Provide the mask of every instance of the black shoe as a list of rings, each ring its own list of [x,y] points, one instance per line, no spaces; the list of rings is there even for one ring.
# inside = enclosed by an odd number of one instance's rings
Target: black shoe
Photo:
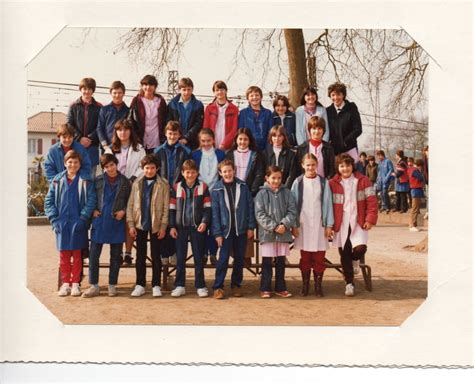
[[[124,259],[124,264],[129,265],[131,265],[133,261],[133,259],[131,255],[132,254],[125,254]]]
[[[217,259],[216,255],[211,255],[210,258],[211,265],[216,265],[217,263]]]

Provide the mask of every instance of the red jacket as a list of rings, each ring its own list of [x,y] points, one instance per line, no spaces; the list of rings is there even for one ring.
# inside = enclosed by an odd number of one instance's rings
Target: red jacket
[[[401,183],[406,183],[410,180],[409,179],[407,172],[408,165],[402,160],[401,160],[397,163],[396,168],[396,173],[398,178],[398,182]]]
[[[368,177],[357,172],[354,172],[354,178],[358,179],[357,190],[357,221],[360,226],[363,227],[364,223],[368,222],[376,226],[378,214],[378,203],[373,186]],[[341,176],[338,174],[331,179],[329,183],[333,196],[334,223],[333,230],[338,233],[342,225],[344,198],[344,189],[341,180]]]
[[[223,144],[225,150],[229,150],[232,146],[235,135],[237,131],[238,123],[238,117],[239,111],[237,107],[233,103],[229,101],[226,109],[225,116],[225,136]],[[214,100],[213,102],[207,105],[205,109],[204,114],[203,128],[209,128],[215,132],[215,128],[217,123],[218,115],[218,108]]]
[[[418,177],[419,178],[415,177],[414,173],[417,169],[417,167],[410,167],[407,169],[407,173],[409,177],[409,182],[411,190],[412,189],[423,189],[424,187],[424,181],[419,179],[423,177],[420,171],[418,171]]]

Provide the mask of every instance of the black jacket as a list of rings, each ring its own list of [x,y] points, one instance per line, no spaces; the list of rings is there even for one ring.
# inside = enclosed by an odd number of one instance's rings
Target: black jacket
[[[323,141],[322,142],[322,146],[323,166],[326,179],[330,179],[334,176],[336,172],[335,167],[335,156],[333,147],[329,144]],[[298,175],[302,174],[301,159],[302,161],[303,156],[309,152],[309,142],[307,141],[299,146],[297,150],[297,156],[296,154],[298,166],[297,168],[298,170]]]
[[[170,188],[176,183],[182,180],[181,168],[185,160],[191,159],[191,153],[190,149],[183,145],[179,143],[176,144],[176,162],[174,172],[171,179],[168,176],[168,152],[166,148],[167,143],[166,142],[154,150],[154,154],[157,158],[159,163],[159,167],[158,172],[160,176],[170,184]]]
[[[74,139],[78,141],[85,136],[91,140],[93,146],[99,146],[99,140],[97,132],[97,128],[99,113],[102,105],[93,98],[89,107],[88,106],[87,135],[84,134],[84,105],[81,98],[79,98],[70,105],[67,117],[67,122],[74,127],[75,131]]]
[[[355,103],[346,100],[343,108],[338,115],[334,104],[326,108],[327,112],[328,122],[330,129],[330,142],[334,149],[336,155],[346,152],[353,148],[357,148],[357,137],[362,134],[362,127],[360,115],[357,107]]]
[[[296,155],[294,151],[289,148],[283,148],[279,156],[279,162],[278,166],[283,172],[282,183],[290,189],[297,175],[299,165],[297,164]],[[276,165],[276,157],[272,147],[271,146],[266,149],[264,153],[265,161],[265,169],[269,166]]]
[[[182,132],[182,136],[188,141],[187,146],[192,150],[197,148],[198,140],[198,134],[202,127],[204,115],[204,107],[201,101],[197,100],[194,95],[191,96],[190,105],[191,110],[188,123],[186,127],[182,127],[182,120],[180,116],[179,105],[180,95],[178,95],[172,99],[168,105],[168,112],[167,121],[180,121]]]
[[[249,189],[254,198],[258,192],[260,188],[264,183],[265,169],[264,159],[260,152],[256,151],[251,151],[253,152],[251,156],[247,179],[245,182]],[[226,158],[232,160],[235,165],[234,154],[234,150],[230,150],[226,155]]]
[[[112,212],[114,213],[121,210],[127,211],[127,205],[130,193],[131,193],[131,184],[129,180],[122,174],[118,173],[118,181],[119,185],[117,191],[113,204]],[[97,203],[96,210],[102,211],[103,207],[104,189],[105,176],[103,174],[98,176],[95,180],[95,186],[97,198]]]

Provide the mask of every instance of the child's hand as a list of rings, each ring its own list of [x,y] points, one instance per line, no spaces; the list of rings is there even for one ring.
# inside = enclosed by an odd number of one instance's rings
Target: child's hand
[[[137,233],[136,229],[134,228],[130,228],[129,231],[130,237],[134,240],[136,239]]]
[[[216,241],[217,245],[219,248],[222,247],[223,241],[224,240],[223,237],[219,236],[221,237],[216,237]]]
[[[179,144],[180,143],[184,145],[187,145],[188,141],[184,138],[183,138],[179,140]]]
[[[88,138],[86,137],[82,137],[79,142],[80,142],[80,144],[84,146],[86,148],[88,148],[90,146],[92,141]]]
[[[292,227],[291,233],[292,231],[292,235],[296,238],[298,237],[300,233],[299,232],[299,228],[295,228],[297,227],[293,228]]]
[[[363,226],[363,229],[368,230],[370,230],[373,226],[371,223],[367,222],[365,222]]]
[[[205,223],[201,223],[198,227],[197,230],[198,232],[202,233],[206,231],[207,225]]]
[[[157,236],[159,240],[163,239],[164,238],[166,234],[166,230],[162,229],[160,229],[158,233],[158,236]]]
[[[96,218],[100,216],[101,214],[101,212],[97,210],[94,210],[93,215],[94,218]]]
[[[280,234],[284,234],[286,230],[285,226],[283,224],[279,224],[274,230],[276,233]]]
[[[324,234],[327,239],[328,237],[328,239],[333,237],[333,232],[332,228],[328,227],[326,227],[325,230]]]
[[[247,230],[247,239],[249,239],[249,240],[253,238],[254,236],[254,231],[252,230]]]
[[[116,220],[122,220],[124,217],[126,213],[124,210],[119,210],[121,211],[117,211],[114,215]]]
[[[170,231],[170,236],[174,239],[178,238],[177,237],[177,229],[175,228],[171,228]]]

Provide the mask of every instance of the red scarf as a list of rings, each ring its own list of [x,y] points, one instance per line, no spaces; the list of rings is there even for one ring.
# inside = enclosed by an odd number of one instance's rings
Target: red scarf
[[[321,145],[322,141],[321,139],[317,140],[310,139],[310,143],[316,148],[320,145]]]

